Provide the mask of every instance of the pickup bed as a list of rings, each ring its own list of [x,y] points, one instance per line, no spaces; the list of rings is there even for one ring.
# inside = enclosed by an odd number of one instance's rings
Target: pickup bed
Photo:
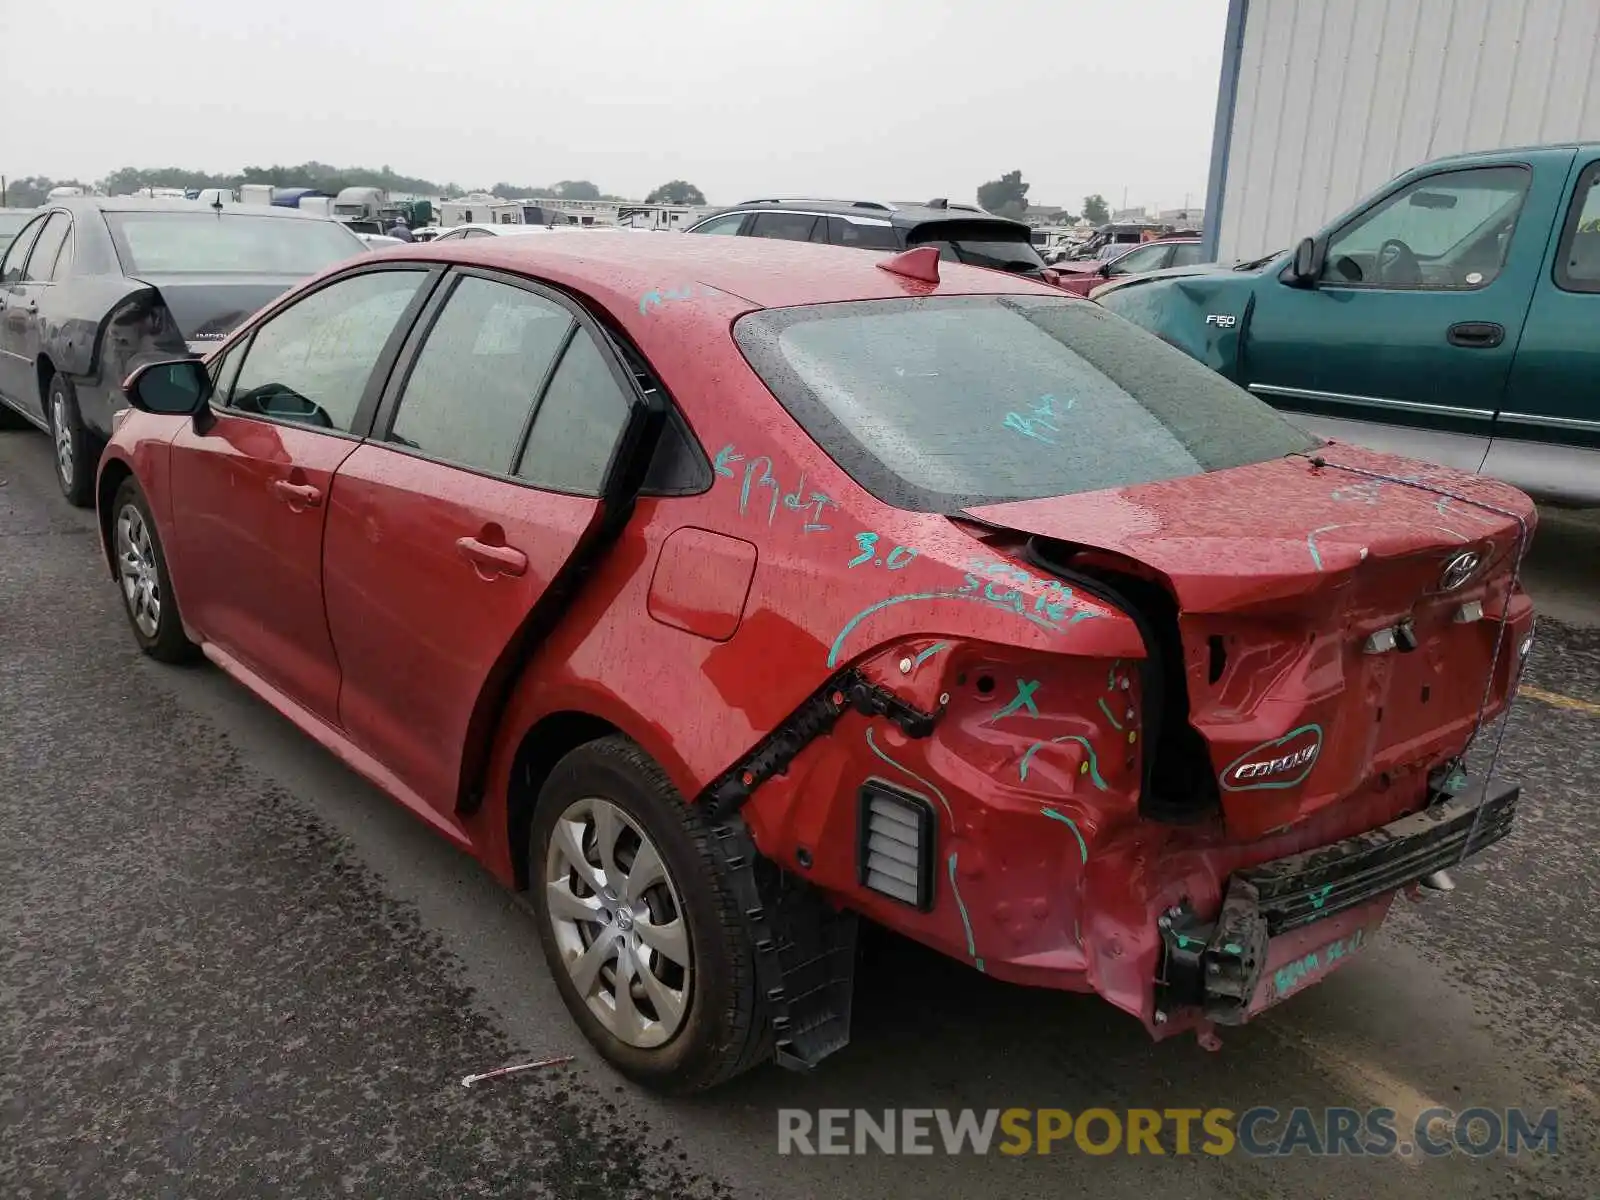
[[[1091,295],[1104,306],[1160,336],[1324,435],[1496,477],[1550,502],[1600,506],[1600,186],[1600,144],[1473,153],[1432,162],[1406,172],[1296,248],[1242,267],[1177,270],[1103,287]]]

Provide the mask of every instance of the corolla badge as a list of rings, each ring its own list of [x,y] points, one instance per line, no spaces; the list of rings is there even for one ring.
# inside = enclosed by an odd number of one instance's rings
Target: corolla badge
[[[1296,786],[1306,779],[1317,762],[1324,741],[1320,725],[1308,724],[1294,729],[1282,737],[1259,745],[1239,757],[1221,775],[1221,786],[1228,791],[1280,789]]]
[[[1439,581],[1439,590],[1443,592],[1451,591],[1462,587],[1476,575],[1482,563],[1482,556],[1476,552],[1464,552],[1451,559],[1446,565]]]

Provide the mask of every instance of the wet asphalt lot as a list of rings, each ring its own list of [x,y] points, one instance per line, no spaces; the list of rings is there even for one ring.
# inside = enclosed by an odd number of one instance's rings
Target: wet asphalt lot
[[[766,1068],[695,1102],[662,1102],[627,1086],[582,1043],[547,976],[530,917],[476,867],[211,667],[173,671],[138,656],[96,550],[91,515],[67,508],[54,487],[48,441],[32,433],[0,435],[0,1197],[510,1196],[591,1197],[1128,1197],[1592,1197],[1600,1194],[1600,933],[1600,804],[1600,520],[1588,513],[1548,521],[1531,578],[1548,613],[1528,680],[1544,698],[1518,701],[1503,761],[1526,785],[1515,835],[1460,875],[1456,894],[1398,906],[1384,934],[1345,970],[1205,1053],[1190,1039],[1152,1046],[1138,1026],[1097,1000],[1011,988],[891,938],[870,939],[859,981],[854,1044],[810,1078]],[[1046,1158],[779,1157],[777,1107],[1254,1107],[1328,1106],[1559,1108],[1559,1155],[1421,1160],[1086,1157],[1068,1148]],[[462,1088],[463,1074],[559,1053],[574,1064]]]

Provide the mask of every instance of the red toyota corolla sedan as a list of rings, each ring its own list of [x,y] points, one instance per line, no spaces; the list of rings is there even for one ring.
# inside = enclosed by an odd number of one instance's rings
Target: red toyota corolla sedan
[[[547,958],[573,1016],[604,1056],[630,1075],[671,1091],[704,1088],[766,1058],[809,1066],[847,1041],[857,920],[863,916],[1008,981],[1099,993],[1159,1036],[1241,1022],[1342,965],[1381,924],[1394,897],[1507,834],[1519,789],[1465,770],[1468,744],[1510,701],[1533,621],[1516,574],[1534,522],[1532,505],[1508,486],[1311,438],[1240,389],[1117,317],[1039,284],[910,252],[893,258],[769,240],[572,233],[394,248],[323,274],[252,318],[206,361],[151,364],[135,374],[97,482],[105,551],[139,647],[164,662],[203,654],[531,900]]]

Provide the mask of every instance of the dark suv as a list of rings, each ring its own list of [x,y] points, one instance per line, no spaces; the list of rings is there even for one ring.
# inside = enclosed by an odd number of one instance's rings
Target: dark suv
[[[1026,224],[993,215],[977,207],[951,203],[943,198],[915,205],[862,201],[787,199],[761,199],[743,203],[708,216],[687,229],[686,233],[736,235],[804,241],[892,252],[929,244],[939,249],[941,259],[1036,276],[1045,268]]]

